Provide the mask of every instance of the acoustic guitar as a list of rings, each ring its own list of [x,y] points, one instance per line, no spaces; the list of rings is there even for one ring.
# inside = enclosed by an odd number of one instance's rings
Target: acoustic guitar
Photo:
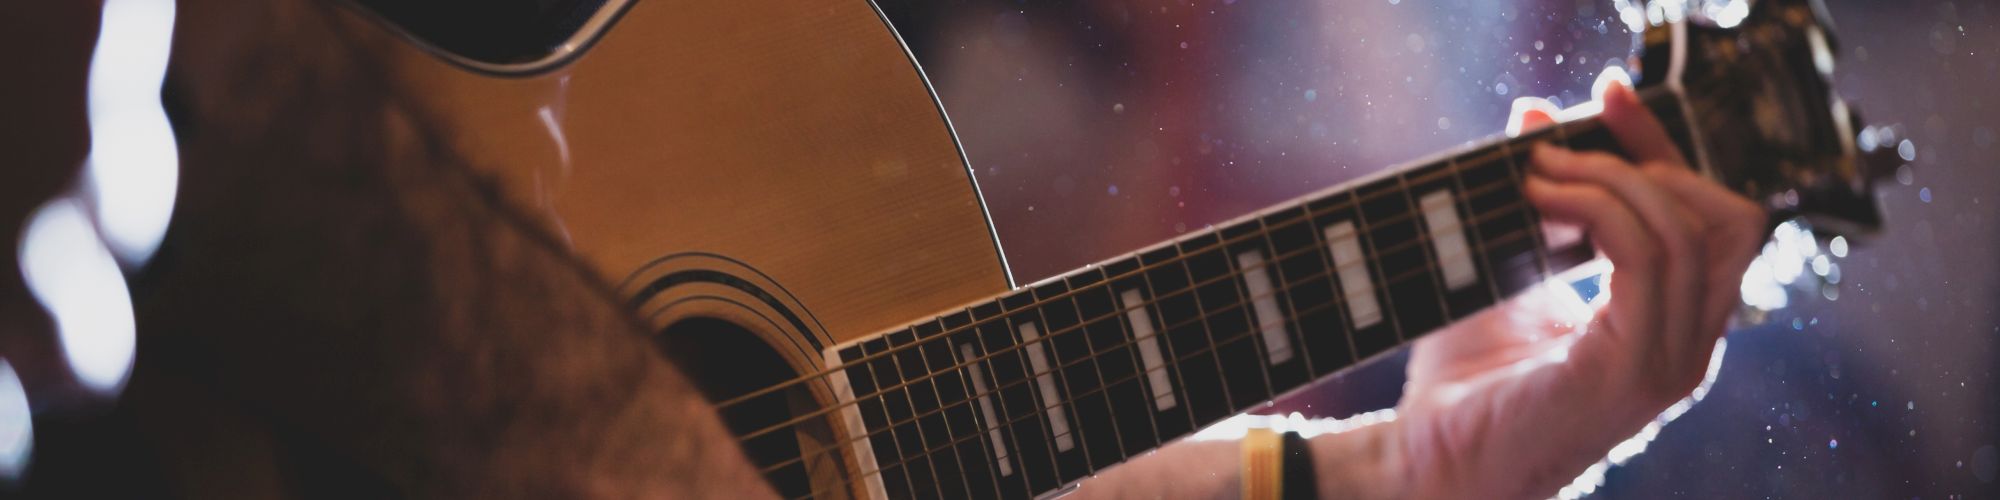
[[[1370,359],[1594,257],[1586,241],[1548,237],[1520,190],[1530,144],[1616,152],[1617,144],[1601,124],[1585,119],[1437,155],[1033,284],[1014,284],[972,174],[925,76],[882,13],[866,0],[739,0],[723,2],[560,0],[502,29],[469,29],[469,21],[415,15],[399,1],[359,0],[339,12],[354,39],[391,45],[381,61],[473,164],[491,166],[508,198],[539,209],[594,271],[618,289],[668,353],[703,352],[677,361],[713,400],[751,458],[785,497],[1026,498],[1057,492],[1107,467]],[[1641,96],[1699,172],[1768,207],[1775,223],[1801,218],[1825,233],[1864,236],[1882,224],[1871,182],[1896,167],[1892,128],[1865,128],[1829,86],[1837,45],[1821,6],[1805,0],[1763,0],[1750,10],[1663,23],[1641,33],[1633,60]]]

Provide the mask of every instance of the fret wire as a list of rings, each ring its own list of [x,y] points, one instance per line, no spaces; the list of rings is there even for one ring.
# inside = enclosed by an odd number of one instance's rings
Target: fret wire
[[[929,414],[915,415],[907,419],[894,422],[883,427],[889,428],[882,431],[871,432],[867,435],[832,444],[819,450],[823,452],[839,452],[842,448],[858,440],[886,433],[895,426],[910,422]],[[1031,374],[1020,380],[992,388],[985,392],[973,396],[996,394],[1000,391],[1014,385],[1030,382],[1035,375],[1054,372],[1072,365],[1081,363],[1086,360],[1075,360],[1052,368],[1048,371]],[[1176,353],[1171,363],[1164,364],[1158,369],[1163,369],[1167,366],[1186,362],[1194,357],[1214,352],[1218,349],[1220,344],[1213,344],[1186,354]],[[1223,339],[1223,343],[1232,342],[1252,337],[1258,333],[1254,329]],[[1301,311],[1300,314],[1309,314],[1321,311],[1334,306],[1338,302],[1331,302],[1313,306]],[[1212,314],[1204,313],[1193,318],[1173,325],[1175,327],[1184,326],[1205,320]],[[1102,391],[1103,387],[1078,394],[1073,394],[1069,397],[1065,398],[1065,402],[1075,402],[1079,397],[1086,396]],[[1415,273],[1424,271],[1420,269],[1398,274],[1395,282],[1405,281],[1415,277]],[[1033,418],[1042,418],[1039,414],[1031,413],[1020,417],[1008,419],[1006,424],[1010,425],[1015,422]],[[1499,239],[1501,241],[1509,241],[1522,237],[1525,233],[1521,231],[1516,231]],[[1153,371],[1149,369],[1140,371],[1133,376],[1118,379],[1119,382],[1133,379]],[[768,468],[767,470],[775,470],[784,464]],[[1248,302],[1247,300],[1233,304],[1238,305]],[[1259,323],[1259,327],[1269,323]],[[819,415],[829,414],[823,411]],[[1124,345],[1130,345],[1133,340]]]
[[[1092,364],[1091,376],[1097,379],[1098,386],[1090,392],[1100,392],[1104,394],[1098,398],[1104,402],[1108,417],[1112,422],[1112,439],[1122,457],[1128,456],[1124,450],[1123,431],[1118,424],[1120,420],[1109,396],[1109,386],[1105,384],[1099,355],[1089,332],[1087,326],[1096,321],[1103,321],[1102,317],[1086,321],[1083,317],[1082,305],[1077,299],[1076,293],[1069,293],[1066,299],[1079,322],[1072,326],[1073,335],[1080,335],[1086,354],[1074,364],[1088,362]],[[1073,284],[1070,279],[1064,279],[1066,292],[1079,292],[1083,289],[1095,288],[1101,283],[1107,290],[1110,284],[1108,280],[1090,284],[1080,289]],[[1076,413],[1077,428],[1084,427],[1080,408]],[[1068,401],[1075,402],[1081,398],[1073,392]],[[1085,460],[1094,468],[1095,460]],[[1081,447],[1089,448],[1088,441],[1084,441]],[[1115,319],[1117,311],[1113,311],[1109,316]],[[1048,334],[1047,339],[1054,340],[1054,334]],[[1050,351],[1054,351],[1052,342]]]
[[[1051,409],[1067,402],[1075,402],[1077,398],[1075,391],[1071,388],[1069,378],[1063,370],[1068,367],[1094,358],[1086,357],[1071,363],[1064,363],[1058,358],[1046,372],[1033,373],[1022,380],[1032,380],[1036,377],[1045,374],[1056,377],[1060,380],[1064,392],[1070,394],[1055,402],[1043,401],[1035,411],[1043,415],[1048,415]],[[1069,426],[1069,431],[1075,444],[1073,448],[1082,450],[1086,468],[1093,462],[1091,455],[1089,443],[1084,434],[1081,416],[1072,406],[1072,410],[1063,412]],[[1060,332],[1052,329],[1042,332],[1041,337],[1036,343],[1044,344],[1044,351],[1047,356],[1055,357],[1054,340],[1059,333],[1080,331],[1081,322]],[[1043,329],[1049,326],[1045,304],[1050,301],[1038,300],[1024,307],[1032,310],[1037,322]],[[1062,483],[1062,471],[1058,457],[1057,480]],[[1062,295],[1070,296],[1075,290],[1065,290]],[[1021,346],[1025,347],[1029,343],[1023,338]],[[1057,452],[1052,445],[1051,450],[1052,455]],[[1054,437],[1054,428],[1050,433]]]
[[[1135,368],[1135,373],[1147,373],[1143,362],[1138,358],[1137,345],[1139,341],[1136,326],[1129,325],[1128,317],[1122,314],[1129,312],[1118,299],[1117,282],[1107,279],[1101,282],[1104,286],[1107,302],[1114,310],[1107,313],[1122,330],[1121,338],[1128,339],[1111,348],[1125,352],[1127,358]],[[1156,413],[1149,404],[1154,402],[1144,380],[1133,384],[1140,393],[1142,403],[1139,408],[1146,409],[1143,413],[1153,432],[1155,447],[1160,443],[1159,426]],[[1102,385],[1106,393],[1105,401],[1114,421],[1123,422],[1117,415],[1117,405],[1113,404],[1109,392],[1112,384]],[[1128,459],[1132,456],[1132,451],[1124,449],[1123,429],[1119,431],[1120,454]],[[1091,357],[1100,356],[1094,338],[1086,336],[1087,344],[1091,346]],[[1098,363],[1097,373],[1101,382],[1104,378],[1102,363]],[[1079,302],[1077,310],[1080,320],[1083,312]],[[1149,338],[1159,336],[1158,332]]]
[[[913,398],[910,394],[911,385],[932,380],[934,376],[920,376],[920,380],[904,380],[900,382],[898,391],[904,402],[911,410],[911,418],[899,424],[885,427],[891,431],[898,425],[909,425],[914,428],[917,446],[921,449],[927,449],[927,439]],[[939,473],[928,456],[932,453],[920,452],[920,456],[925,458],[921,464],[923,470],[929,471],[932,477],[930,484],[934,491],[939,481]],[[897,379],[903,379],[901,358],[897,356],[892,355],[887,357],[895,368]],[[900,353],[892,341],[885,336],[884,348],[890,353]],[[913,483],[912,494],[920,490],[914,488],[917,479],[909,474],[905,474]],[[902,330],[909,333],[913,343],[916,337],[914,328]],[[904,470],[908,471],[911,467],[905,466]]]
[[[1018,340],[1019,325],[1014,321],[1016,309],[1009,309],[1003,306],[1000,318],[1006,318],[1003,322],[1004,333],[1008,339],[1016,339],[1011,346],[1005,348],[999,353],[988,353],[979,359],[967,362],[976,362],[986,360],[1007,352],[1018,351],[1015,357],[1020,365],[1023,375],[1021,379],[1010,383],[1002,383],[996,377],[995,388],[987,392],[999,398],[1001,390],[1016,385],[1024,385],[1037,383],[1036,378],[1043,373],[1034,370],[1027,359],[1026,351],[1027,342]],[[1061,484],[1062,471],[1061,464],[1056,455],[1057,434],[1052,425],[1038,425],[1046,445],[1041,447],[1049,458],[1050,474]],[[1048,406],[1041,401],[1041,394],[1032,387],[1024,387],[1029,394],[1028,400],[1032,403],[1026,414],[1020,418],[1000,417],[1007,420],[1008,425],[1029,419],[1045,418],[1048,413]],[[1039,304],[1031,303],[1024,307],[1040,310]],[[1072,439],[1076,439],[1075,430],[1071,429]],[[1037,320],[1041,319],[1037,311]]]
[[[729,408],[736,405],[771,392],[799,384],[807,384],[821,378],[825,378],[835,370],[839,370],[837,365],[836,368],[828,368],[807,376],[799,376],[776,386],[772,386],[744,394],[716,404],[716,408]],[[1310,224],[1310,220],[1334,212],[1339,212],[1345,208],[1354,208],[1358,209],[1360,202],[1366,202],[1366,200],[1373,200],[1378,196],[1384,196],[1384,194],[1373,194],[1364,198],[1361,196],[1350,196],[1350,200],[1345,200],[1339,204],[1335,204],[1321,210],[1306,210],[1306,215],[1297,222],[1287,222],[1277,228],[1287,228],[1292,224]],[[1126,278],[1135,272],[1146,272],[1146,270],[1153,270],[1159,266],[1167,266],[1176,262],[1183,264],[1187,257],[1186,254],[1181,254],[1172,260],[1168,260],[1168,262],[1158,262],[1158,264],[1144,264],[1135,270],[1114,276],[1106,276],[1106,278]],[[1475,196],[1491,190],[1499,190],[1509,185],[1504,182],[1492,182],[1468,193],[1468,196]],[[1037,308],[1043,304],[1047,304],[1052,300],[1058,300],[1058,298],[1065,298],[1071,294],[1076,294],[1076,290],[1068,290],[1068,292],[1063,292],[1045,300],[1037,300],[1023,307],[1026,308]],[[1391,218],[1384,218],[1381,224],[1394,224],[1394,222],[1401,222],[1407,218],[1416,218],[1415,212],[1406,212],[1406,214],[1397,214]],[[1230,238],[1230,240],[1218,240],[1218,246],[1228,246],[1228,244],[1235,244],[1249,238],[1256,238],[1253,233],[1248,236],[1238,236],[1238,238]],[[867,362],[879,356],[886,356],[887,352],[878,352],[878,354],[867,354],[855,360],[850,360],[850,365],[853,362]],[[966,330],[966,328],[977,328],[986,322],[990,322],[991,318],[987,320],[977,320],[965,326],[960,326],[959,330]],[[1200,284],[1190,284],[1190,289],[1193,286],[1200,286]],[[1425,179],[1435,174],[1426,174]],[[1374,256],[1370,256],[1370,260],[1374,260]],[[1020,290],[1014,290],[1014,292],[1020,292]],[[1400,248],[1401,244],[1395,247]]]
[[[1369,257],[1364,259],[1366,266],[1373,270],[1373,275],[1381,277],[1384,284],[1374,292],[1380,294],[1390,329],[1396,336],[1397,343],[1402,343],[1404,335],[1395,305],[1395,300],[1388,277],[1381,265],[1380,259],[1384,254],[1377,249],[1371,226],[1367,215],[1357,199],[1354,209],[1354,220],[1360,224],[1357,238],[1365,244],[1369,251]],[[1418,231],[1417,239],[1411,241],[1412,244],[1426,240],[1427,236]],[[1406,213],[1413,218],[1417,215],[1412,211]],[[1398,243],[1397,248],[1404,245]]]
[[[1346,302],[1347,297],[1342,291],[1336,276],[1343,266],[1334,261],[1330,252],[1321,261],[1327,269],[1325,274],[1308,277],[1307,281],[1322,276],[1328,277],[1326,286],[1330,287],[1331,303],[1338,305],[1336,317],[1347,318],[1346,326],[1342,328],[1348,349],[1349,366],[1361,360],[1355,336],[1359,329],[1351,326],[1355,324],[1351,310]],[[1313,240],[1313,247],[1316,253],[1320,248],[1331,248],[1322,231],[1306,231]],[[1309,209],[1305,220],[1311,223],[1315,218]]]
[[[1303,317],[1297,312],[1296,301],[1290,300],[1288,292],[1284,301],[1286,310],[1291,314],[1286,318],[1291,326],[1290,331],[1296,332],[1295,341],[1295,354],[1301,357],[1308,380],[1313,379],[1313,374],[1318,373],[1312,360],[1303,325],[1299,324],[1299,319]],[[1269,264],[1273,269],[1279,285],[1278,290],[1290,290],[1294,288],[1289,279],[1285,275],[1283,268],[1284,259],[1278,258],[1279,252],[1276,242],[1271,239],[1271,235],[1275,230],[1261,232],[1265,245],[1270,249],[1273,256]],[[1314,245],[1307,248],[1299,249],[1297,254],[1287,253],[1292,256],[1306,255],[1305,250],[1310,249],[1315,256],[1320,256],[1319,246]],[[1309,215],[1306,215],[1307,223],[1310,224]],[[1322,256],[1323,261],[1331,256]]]
[[[1008,419],[1009,412],[1005,398],[999,392],[1006,387],[1002,386],[996,370],[991,366],[992,362],[980,362],[979,359],[985,359],[984,355],[977,355],[974,360],[961,361],[975,369],[984,370],[993,383],[994,387],[982,393],[975,391],[968,391],[968,402],[981,397],[988,397],[1000,408],[999,419]],[[988,422],[987,427],[998,429],[1004,427],[1004,433],[1013,447],[1010,456],[1022,458],[1018,476],[1025,490],[1033,492],[1034,486],[1030,477],[1032,473],[1028,469],[1026,459],[1026,449],[1021,444],[1022,438],[1012,419],[1001,422]],[[976,346],[975,353],[983,353],[986,349],[983,339],[979,339],[979,333],[976,329],[972,334],[976,341],[972,345]],[[1036,434],[1052,442],[1038,426]],[[1054,458],[1051,453],[1049,464],[1053,475]],[[1005,311],[1002,307],[997,317],[1005,318]],[[1029,408],[1027,415],[1032,416],[1036,414]],[[1004,322],[1000,327],[1004,332],[1007,328]],[[976,315],[972,318],[977,321]]]
[[[1482,230],[1475,224],[1461,223],[1461,227],[1468,229],[1472,232],[1473,251],[1477,253],[1480,261],[1484,263],[1489,279],[1484,280],[1493,299],[1496,304],[1504,298],[1499,288],[1497,277],[1499,273],[1499,268],[1495,266],[1486,248],[1487,244]],[[1454,173],[1452,180],[1452,185],[1457,191],[1462,193],[1467,192],[1464,183],[1462,172],[1458,167],[1458,160],[1453,159],[1451,169]],[[1471,205],[1471,195],[1456,197],[1456,205],[1467,214],[1466,219],[1470,220],[1474,211]]]
[[[1190,432],[1200,428],[1193,415],[1191,399],[1187,395],[1187,385],[1179,369],[1168,371],[1171,380],[1177,383],[1179,391],[1177,396],[1179,403],[1174,406],[1187,416]],[[1145,307],[1143,300],[1141,307],[1146,313],[1148,321],[1152,321],[1161,326],[1151,337],[1156,338],[1156,342],[1172,353],[1172,346],[1163,338],[1168,332],[1165,319],[1155,308]],[[1148,295],[1157,293],[1150,278],[1150,273],[1141,272],[1139,274],[1145,285]],[[1158,441],[1164,443],[1166,437],[1159,434],[1159,428],[1157,418],[1155,424],[1155,433]],[[1160,369],[1164,370],[1170,364],[1162,361]],[[1142,373],[1151,372],[1141,363]],[[1149,400],[1154,399],[1150,391],[1147,395]],[[1135,332],[1133,342],[1139,342]],[[1176,248],[1176,256],[1180,252]],[[1176,388],[1170,387],[1170,391]]]
[[[903,387],[906,383],[894,387],[882,388],[876,392],[865,395],[857,395],[853,402],[841,404],[820,411],[815,414],[798,417],[783,423],[773,425],[745,435],[741,439],[746,440],[838,409],[848,404],[854,404],[865,399],[881,396],[892,390]],[[1167,297],[1193,293],[1198,287],[1216,283],[1222,280],[1240,277],[1240,273],[1232,271],[1201,282],[1197,282],[1184,289],[1168,295]],[[1502,215],[1517,215],[1526,201],[1517,201],[1498,208],[1493,213],[1477,218],[1475,222],[1482,222]],[[996,352],[990,352],[978,359],[962,362],[952,368],[961,368],[975,362],[983,361],[1005,353],[1025,348],[1030,343],[1022,342]],[[1425,270],[1419,269],[1393,276],[1384,276],[1382,287],[1403,283],[1412,277],[1412,273]],[[1075,326],[1060,330],[1045,332],[1042,339],[1035,343],[1046,342],[1055,335],[1075,332]],[[1401,251],[1409,246],[1424,243],[1426,239],[1421,238],[1389,247],[1389,251]],[[1338,271],[1352,267],[1350,266],[1330,266],[1329,270],[1311,277],[1335,276]],[[1519,237],[1522,231],[1516,231],[1515,234],[1496,238],[1495,242],[1511,242],[1514,237]],[[1207,306],[1201,306],[1197,294],[1198,309],[1206,311],[1195,319],[1205,320],[1209,315]],[[1155,305],[1164,298],[1156,297],[1155,299],[1143,302],[1140,307]],[[1302,249],[1282,256],[1287,258],[1317,249]],[[1195,321],[1186,321],[1167,327],[1172,328],[1193,324]],[[1249,303],[1246,301],[1240,301],[1220,307],[1233,307]],[[1213,339],[1212,332],[1207,331],[1206,322],[1200,322],[1209,338]],[[1434,263],[1427,263],[1424,269],[1435,269]],[[1113,314],[1121,313],[1132,308],[1123,308]],[[1222,371],[1218,359],[1218,371]],[[1336,302],[1344,302],[1337,297]],[[1036,314],[1040,314],[1039,307]]]
[[[907,491],[915,493],[916,489],[914,480],[909,472],[909,467],[903,464],[907,463],[909,457],[903,457],[902,447],[900,443],[901,439],[892,430],[903,422],[896,422],[888,412],[886,401],[882,408],[883,419],[885,423],[880,431],[873,431],[865,433],[865,437],[872,439],[875,435],[887,434],[891,441],[891,445],[902,459],[895,465],[901,469]],[[874,362],[862,365],[868,368],[871,383],[875,383],[881,379],[876,375]],[[881,389],[878,382],[878,389],[876,393],[885,396],[887,391],[893,389]],[[878,463],[875,468],[878,473],[884,469],[879,462],[881,457],[877,457]],[[889,345],[885,336],[883,344],[885,348]],[[759,473],[768,475],[771,470],[766,470]],[[854,400],[857,404],[862,400],[856,397]],[[867,349],[863,348],[861,352],[866,353]],[[863,429],[867,428],[864,423]],[[849,443],[854,442],[849,439]]]
[[[1546,253],[1549,249],[1543,236],[1541,223],[1532,205],[1525,207],[1527,221],[1525,230],[1533,243],[1534,251],[1530,252],[1536,263],[1536,270],[1542,279],[1547,279],[1552,273]],[[1515,156],[1508,144],[1504,142],[1501,145],[1501,152],[1500,161],[1515,185],[1521,186],[1521,198],[1525,201],[1525,172],[1512,160]]]
[[[1407,208],[1423,224],[1413,224],[1417,233],[1428,240],[1429,233],[1429,221],[1421,216],[1423,209],[1416,199],[1409,182],[1404,175],[1398,174],[1399,190],[1403,192]],[[1438,306],[1446,323],[1454,320],[1449,302],[1445,296],[1447,286],[1443,280],[1442,270],[1436,273],[1430,273],[1434,296],[1438,302]],[[1418,245],[1426,258],[1426,263],[1439,263],[1444,261],[1436,254],[1437,250],[1434,241],[1428,241],[1434,244]],[[1456,165],[1447,161],[1445,170],[1455,172]]]
[[[938,386],[940,381],[931,379],[931,389],[939,407],[936,412],[943,423],[947,439],[953,439],[957,434],[953,431],[949,413],[945,411],[957,404],[947,405]],[[970,481],[967,480],[968,470],[955,443],[950,445],[953,451],[952,456],[953,461],[958,464],[960,476],[959,481],[960,485],[968,496],[972,495]],[[926,378],[934,379],[943,372],[933,370],[927,353],[923,348],[914,349],[927,374]],[[946,337],[943,317],[939,316],[934,322],[940,330],[933,338]],[[921,333],[913,330],[913,344],[924,339]],[[993,456],[982,444],[980,449],[987,452],[980,456]],[[949,350],[949,341],[945,347]],[[974,439],[975,444],[981,442]]]
[[[964,396],[960,401],[966,404],[966,413],[974,424],[967,435],[974,437],[973,442],[977,443],[979,448],[977,454],[983,462],[996,498],[1003,496],[1001,485],[1003,478],[998,469],[1001,465],[1000,454],[985,440],[975,439],[983,435],[978,425],[981,416],[973,404],[977,400],[970,395],[975,392],[969,377],[961,372],[958,386]],[[941,330],[935,337],[946,337],[944,349],[955,361],[957,353],[949,340],[951,330],[944,318],[940,317],[937,324]],[[956,435],[951,430],[950,420],[948,411],[951,407],[944,404],[940,396],[940,412],[946,413],[948,435]],[[925,355],[926,369],[933,374],[943,373],[932,365],[927,355]],[[967,322],[972,321],[972,313],[968,310],[963,313]],[[971,496],[972,483],[965,481],[967,492]],[[961,471],[965,468],[961,457]]]
[[[999,394],[998,373],[991,368],[989,363],[975,363],[963,368],[983,371],[984,379],[995,381],[995,387],[985,392],[981,392],[971,385],[971,379],[967,380],[965,402],[976,402],[982,397],[989,397],[988,401],[999,408],[998,415],[1002,418],[1009,414],[1006,405],[1005,398]],[[974,436],[988,429],[999,430],[1007,437],[1005,445],[1011,445],[1008,457],[1025,457],[1025,451],[1019,444],[1019,432],[1009,423],[987,421],[982,413],[975,413],[973,418],[974,422],[985,422],[986,429],[974,429]],[[1034,488],[1030,480],[1025,461],[1021,461],[1023,466],[1017,469],[1018,474],[1014,474],[1025,490],[1032,492]],[[983,352],[985,348],[979,332],[975,329],[968,334],[973,340],[965,345],[974,347],[974,352]],[[1003,477],[996,469],[993,475],[995,488],[999,490]],[[977,321],[977,314],[967,310],[968,321]],[[996,499],[1003,495],[996,490]],[[841,444],[829,448],[837,450]],[[995,467],[1001,459],[996,457]],[[946,332],[940,336],[950,336]]]
[[[1234,279],[1234,275],[1227,271],[1217,277],[1200,281],[1196,280],[1188,263],[1185,249],[1181,249],[1182,257],[1179,263],[1181,270],[1191,284],[1180,293],[1188,293],[1195,300],[1197,313],[1195,317],[1176,325],[1167,327],[1164,331],[1170,331],[1176,326],[1185,326],[1189,324],[1199,324],[1203,333],[1203,338],[1208,340],[1206,347],[1196,352],[1216,352],[1211,358],[1215,365],[1218,381],[1217,385],[1221,390],[1225,404],[1233,406],[1234,398],[1230,391],[1229,383],[1221,362],[1220,350],[1221,344],[1215,342],[1214,334],[1207,321],[1213,310],[1203,303],[1199,289],[1203,286],[1215,283],[1223,279]],[[1221,249],[1226,254],[1227,242],[1219,242],[1212,248]],[[1237,306],[1248,302],[1242,301]],[[1190,405],[1192,412],[1192,401]]]
[[[1252,339],[1252,349],[1256,350],[1266,340],[1261,337],[1261,329],[1253,308],[1254,298],[1244,279],[1232,279],[1232,285],[1243,298],[1237,306],[1240,315],[1244,316],[1252,326],[1248,331],[1259,335]],[[1263,346],[1262,352],[1253,357],[1258,360],[1258,365],[1264,368],[1257,373],[1263,381],[1267,392],[1272,396],[1276,395],[1270,372],[1275,368],[1268,358],[1269,346]],[[1234,251],[1225,246],[1221,246],[1224,258],[1229,269],[1236,270],[1237,277],[1241,278],[1244,271],[1235,259]],[[1262,219],[1258,217],[1256,234],[1267,239],[1269,231]],[[1255,249],[1259,255],[1263,256],[1263,249]],[[1276,297],[1278,290],[1274,290],[1270,295]],[[1299,345],[1294,350],[1302,350],[1304,345]],[[1270,252],[1275,254],[1275,249]]]

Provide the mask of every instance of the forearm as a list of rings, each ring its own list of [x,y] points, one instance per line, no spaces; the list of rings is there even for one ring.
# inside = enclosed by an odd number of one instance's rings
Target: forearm
[[[1072,497],[1080,499],[1236,498],[1241,495],[1241,444],[1237,439],[1178,442],[1115,467],[1083,484]],[[1396,435],[1397,423],[1393,421],[1356,428],[1336,434],[1320,434],[1309,441],[1317,474],[1318,498],[1361,499],[1381,499],[1400,498],[1406,474]]]

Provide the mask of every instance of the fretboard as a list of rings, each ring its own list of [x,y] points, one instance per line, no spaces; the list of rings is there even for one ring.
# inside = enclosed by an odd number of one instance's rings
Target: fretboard
[[[1533,142],[1546,141],[1577,149],[1617,151],[1615,140],[1595,119],[1572,122],[1515,139],[1493,142],[1311,196],[1189,236],[1015,291],[1010,294],[830,352],[827,361],[835,370],[845,417],[859,419],[845,444],[874,463],[860,465],[867,491],[892,498],[1028,498],[1051,491],[1404,344],[1447,323],[1472,314],[1593,256],[1586,242],[1551,243],[1520,189]],[[1666,121],[1678,125],[1678,107],[1653,102]],[[1685,127],[1669,126],[1685,146]]]

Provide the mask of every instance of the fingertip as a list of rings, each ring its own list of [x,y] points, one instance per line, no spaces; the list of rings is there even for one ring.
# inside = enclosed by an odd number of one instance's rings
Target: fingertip
[[[1592,87],[1592,96],[1598,100],[1603,100],[1612,89],[1619,88],[1629,92],[1633,85],[1630,75],[1623,68],[1616,66],[1607,66],[1598,76]]]
[[[1513,101],[1506,129],[1507,136],[1518,136],[1525,132],[1554,124],[1556,115],[1560,112],[1560,108],[1552,102],[1540,97],[1520,97]]]

